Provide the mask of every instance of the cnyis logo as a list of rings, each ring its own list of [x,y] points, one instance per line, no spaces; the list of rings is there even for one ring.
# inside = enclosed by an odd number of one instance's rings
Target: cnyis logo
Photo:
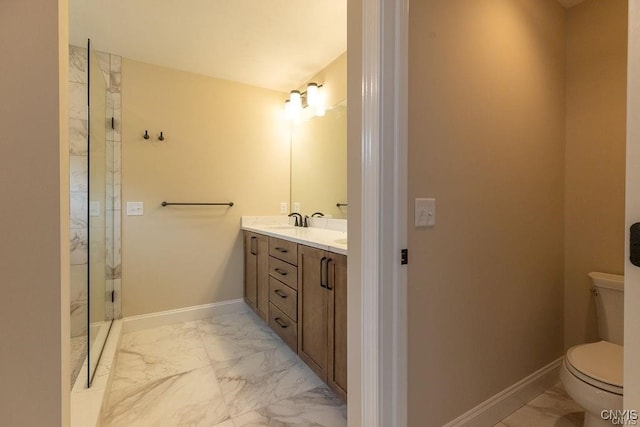
[[[614,425],[637,425],[639,417],[637,410],[603,410],[600,415],[603,420],[608,420]]]

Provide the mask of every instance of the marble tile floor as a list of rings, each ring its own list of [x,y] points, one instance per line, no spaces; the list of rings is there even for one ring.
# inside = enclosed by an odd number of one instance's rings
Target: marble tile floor
[[[287,426],[318,426],[337,427],[346,426],[346,406],[280,339],[268,326],[251,311],[242,313],[222,315],[205,320],[180,323],[123,335],[107,404],[103,413],[102,427],[192,426],[212,427]]]
[[[568,396],[560,383],[558,383],[538,396],[494,426],[495,427],[579,427],[583,425],[584,417],[584,410]]]
[[[71,386],[72,388],[80,372],[87,355],[87,335],[71,338],[70,352],[71,356]]]

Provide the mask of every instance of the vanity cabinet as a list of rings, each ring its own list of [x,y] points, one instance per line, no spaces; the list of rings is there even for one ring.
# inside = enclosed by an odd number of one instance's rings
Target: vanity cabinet
[[[305,246],[299,244],[298,249],[298,354],[341,398],[346,399],[347,381],[347,257],[342,255]]]
[[[245,231],[244,241],[245,249],[245,300],[302,360],[324,380],[342,399],[346,400],[347,382],[347,256],[322,250],[285,240]]]
[[[298,271],[297,267],[298,247],[296,243],[276,238],[270,236],[269,241],[269,301],[270,305],[269,322],[270,326],[294,352],[297,352],[298,333],[297,312],[297,305]]]
[[[269,237],[252,232],[244,231],[244,298],[246,303],[266,322],[268,321],[269,299]]]

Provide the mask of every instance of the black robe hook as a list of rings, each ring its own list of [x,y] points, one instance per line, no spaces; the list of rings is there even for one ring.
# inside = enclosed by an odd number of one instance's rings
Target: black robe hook
[[[163,135],[163,132],[160,132],[160,134],[158,138],[161,142],[162,141],[165,139]]]
[[[146,129],[143,137],[146,140],[148,140],[150,137],[147,130]]]

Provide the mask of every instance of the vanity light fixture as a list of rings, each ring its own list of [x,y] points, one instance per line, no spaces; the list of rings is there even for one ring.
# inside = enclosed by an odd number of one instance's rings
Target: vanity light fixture
[[[285,101],[285,117],[288,119],[296,119],[300,117],[305,108],[310,108],[309,113],[314,116],[324,116],[325,110],[325,94],[323,85],[319,85],[312,82],[307,85],[306,91],[302,92],[295,90],[291,90],[289,99]]]

